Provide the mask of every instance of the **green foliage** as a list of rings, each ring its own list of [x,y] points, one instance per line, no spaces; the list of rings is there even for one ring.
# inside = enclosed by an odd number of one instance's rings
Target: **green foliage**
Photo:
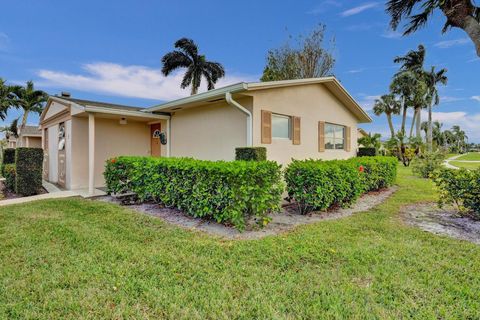
[[[305,160],[301,161],[295,160],[285,169],[285,180],[287,184],[288,199],[297,203],[299,212],[303,214],[316,210],[325,210],[336,205],[344,207],[350,205],[355,202],[362,193],[387,187],[393,184],[396,176],[397,162],[396,158],[386,157],[363,157],[346,160],[323,161],[319,160]]]
[[[430,153],[423,153],[419,155],[413,160],[412,165],[412,172],[424,178],[429,178],[433,172],[441,167],[442,163],[445,158],[444,154],[440,152],[434,152]]]
[[[381,139],[381,134],[377,133],[374,134],[370,133],[369,134],[358,139],[357,140],[358,144],[364,146],[362,147],[380,149],[381,145],[380,137]]]
[[[439,190],[439,205],[442,206],[446,204],[454,204],[459,212],[466,215],[470,215],[476,219],[480,219],[480,169],[470,171],[465,169],[454,170],[444,168],[433,173],[433,179]]]
[[[42,187],[42,177],[43,155],[43,149],[39,148],[17,148],[15,157],[16,169],[15,192],[23,196],[28,196],[36,194]]]
[[[364,156],[376,156],[377,154],[377,149],[374,147],[360,147],[358,150],[357,156],[361,157]]]
[[[274,162],[266,161],[235,161],[231,162],[217,161],[204,161],[185,158],[118,157],[107,161],[104,175],[109,193],[124,193],[128,191],[135,192],[141,201],[151,200],[169,207],[175,207],[194,217],[212,218],[221,223],[231,223],[240,230],[244,229],[246,220],[250,216],[256,216],[263,224],[267,219],[267,213],[278,211],[280,207],[281,195],[284,189],[281,177],[280,166]]]
[[[2,176],[6,177],[5,176],[5,172],[4,171],[5,165],[15,163],[15,149],[9,148],[3,150],[2,161],[2,165],[1,170]]]
[[[236,157],[235,158],[236,160],[253,161],[266,161],[267,159],[267,151],[265,147],[239,147],[235,149],[236,153]]]
[[[3,175],[5,179],[5,185],[6,189],[12,192],[15,192],[15,188],[16,172],[15,164],[5,164],[3,168]]]

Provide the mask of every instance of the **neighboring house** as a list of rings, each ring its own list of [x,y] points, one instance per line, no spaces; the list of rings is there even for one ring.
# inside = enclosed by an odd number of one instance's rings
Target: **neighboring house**
[[[27,147],[34,148],[42,148],[42,133],[38,126],[28,126],[28,125],[23,128],[18,128],[18,137],[16,137],[12,134],[9,134],[5,139],[7,143],[7,148]]]
[[[17,138],[13,137],[14,136],[10,136],[7,138],[4,139],[7,141],[7,147],[5,148],[11,148],[15,149],[17,145]]]
[[[371,122],[370,118],[334,77],[321,78],[254,83],[241,83],[212,90],[145,109],[74,99],[68,96],[51,97],[40,119],[44,137],[45,161],[45,178],[69,189],[89,188],[89,192],[93,193],[95,187],[101,187],[105,184],[102,175],[106,159],[121,155],[142,155],[184,157],[212,160],[233,160],[236,146],[263,146],[267,148],[268,159],[285,165],[293,159],[317,158],[322,159],[342,159],[355,156],[357,148],[357,124]]]

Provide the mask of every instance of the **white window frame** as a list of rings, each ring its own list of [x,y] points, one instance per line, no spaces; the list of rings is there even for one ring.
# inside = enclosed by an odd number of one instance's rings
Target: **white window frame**
[[[287,115],[272,113],[271,115],[272,121],[271,119],[272,126],[271,131],[272,129],[272,139],[287,140],[292,140],[292,117]],[[284,137],[280,137],[274,136],[274,127],[273,129],[274,123],[273,119],[274,117],[287,119],[288,121],[288,138]]]
[[[338,124],[332,123],[327,123],[326,121],[325,126],[324,138],[325,140],[325,150],[345,150],[346,142],[346,126]],[[340,127],[343,129],[343,136],[342,138],[338,138],[334,135],[336,135],[336,131],[334,128],[333,133],[333,137],[327,137],[327,126]],[[327,147],[327,143],[329,139],[333,139],[333,148],[329,148]],[[338,148],[336,147],[337,143],[336,144],[337,140],[342,140],[342,148]]]

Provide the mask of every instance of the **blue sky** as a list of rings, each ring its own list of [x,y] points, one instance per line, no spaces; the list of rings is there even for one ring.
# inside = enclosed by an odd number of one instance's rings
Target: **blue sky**
[[[51,94],[68,91],[75,97],[142,106],[149,106],[162,101],[189,95],[178,88],[180,75],[164,78],[159,72],[161,56],[173,48],[173,44],[180,36],[194,39],[208,59],[221,62],[227,70],[227,76],[218,86],[240,81],[256,81],[261,75],[268,49],[282,45],[290,34],[308,33],[319,23],[327,24],[327,37],[336,37],[336,61],[335,74],[347,89],[366,109],[370,109],[375,98],[387,92],[392,74],[398,69],[391,60],[422,43],[427,47],[427,64],[448,69],[449,85],[440,89],[442,100],[433,117],[442,121],[446,128],[458,123],[466,130],[471,141],[480,142],[480,88],[478,80],[480,61],[475,54],[473,46],[462,30],[452,30],[443,36],[440,31],[445,19],[440,14],[436,15],[426,28],[412,36],[402,37],[388,28],[389,17],[384,12],[384,1],[272,1],[155,1],[151,0],[89,1],[20,0],[3,3],[0,24],[0,76],[13,83],[21,83],[31,79],[42,89]],[[386,119],[373,116],[374,123],[362,126],[367,130],[387,134]],[[19,116],[17,112],[11,111],[6,123]],[[31,116],[28,123],[38,122],[38,117]]]

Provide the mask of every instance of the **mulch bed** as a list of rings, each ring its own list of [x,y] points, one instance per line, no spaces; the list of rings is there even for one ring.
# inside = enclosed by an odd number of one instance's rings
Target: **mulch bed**
[[[0,201],[5,200],[20,198],[22,198],[22,196],[7,190],[5,187],[5,183],[2,181],[0,181]],[[48,192],[43,188],[40,188],[42,189],[37,193],[40,194],[44,194]]]
[[[324,212],[314,212],[307,215],[301,215],[296,212],[294,204],[284,206],[282,212],[269,215],[273,219],[264,229],[259,229],[253,220],[249,222],[249,226],[246,231],[240,232],[232,227],[217,223],[214,221],[191,217],[178,209],[166,208],[154,203],[147,203],[128,205],[127,207],[138,212],[157,217],[169,223],[191,230],[198,230],[216,236],[229,239],[258,239],[267,236],[289,231],[298,226],[318,222],[324,220],[330,220],[337,219],[349,216],[355,213],[366,211],[385,201],[389,197],[397,190],[396,186],[376,192],[371,192],[362,196],[351,208],[337,208]],[[96,198],[95,200],[103,201],[122,205],[121,200],[110,196]]]

